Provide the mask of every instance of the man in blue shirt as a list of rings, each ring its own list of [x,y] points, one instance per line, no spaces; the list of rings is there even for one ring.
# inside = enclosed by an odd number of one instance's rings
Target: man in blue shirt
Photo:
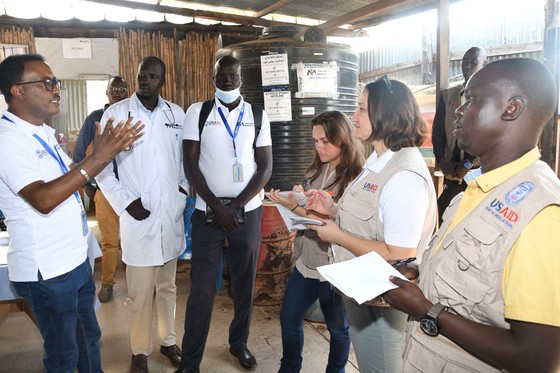
[[[105,303],[111,301],[113,294],[113,287],[116,282],[114,278],[118,262],[119,238],[119,218],[103,194],[97,187],[94,179],[84,186],[84,190],[89,199],[95,201],[95,210],[101,235],[102,265],[102,284],[98,296],[100,302]],[[86,157],[86,149],[92,144],[95,137],[96,129],[96,122],[100,122],[102,115],[108,107],[128,97],[128,90],[126,81],[121,76],[114,76],[109,80],[106,92],[109,102],[103,109],[96,110],[89,114],[85,120],[79,135],[74,150],[73,157],[75,164],[80,162]]]

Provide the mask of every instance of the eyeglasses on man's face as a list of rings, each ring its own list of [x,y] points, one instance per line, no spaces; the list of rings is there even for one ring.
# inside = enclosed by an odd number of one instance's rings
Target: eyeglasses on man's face
[[[127,92],[127,88],[121,87],[111,87],[109,91],[114,94],[123,94]]]
[[[15,85],[25,85],[30,84],[43,83],[47,91],[53,91],[55,87],[60,90],[61,86],[61,81],[56,78],[52,78],[54,79],[48,79],[40,80],[25,82],[16,83]]]

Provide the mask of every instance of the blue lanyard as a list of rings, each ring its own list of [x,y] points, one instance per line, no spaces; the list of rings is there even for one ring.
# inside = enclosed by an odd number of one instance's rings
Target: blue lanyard
[[[69,172],[68,168],[64,163],[62,159],[56,150],[56,148],[52,149],[43,139],[36,134],[33,134],[33,138],[34,136],[42,145],[53,158],[58,162],[62,172],[65,174]],[[83,209],[81,199],[77,191],[73,193],[79,204]]]
[[[243,105],[239,114],[237,121],[236,126],[233,133],[232,132],[228,122],[223,113],[220,106],[219,108],[218,106],[218,111],[223,121],[228,132],[232,139],[233,143],[234,152],[234,156],[237,160],[237,154],[236,150],[235,139],[241,126],[241,123],[243,118],[245,105]]]
[[[33,134],[33,137],[38,140],[48,153],[56,160],[60,167],[63,174],[66,174],[69,170],[56,150],[52,148],[40,137],[37,134]],[[73,193],[82,209],[83,208],[82,204],[81,199],[77,191]],[[16,123],[4,114],[1,118],[15,124]]]

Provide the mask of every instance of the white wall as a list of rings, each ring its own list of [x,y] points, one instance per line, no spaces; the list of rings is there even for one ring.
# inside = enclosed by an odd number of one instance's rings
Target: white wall
[[[51,67],[55,76],[59,79],[64,80],[78,80],[82,74],[97,75],[103,74],[109,76],[118,75],[118,43],[116,39],[101,38],[103,39],[91,38],[92,54],[92,59],[69,59],[63,57],[62,46],[62,39],[52,38],[35,38],[37,52],[45,57],[46,61]]]

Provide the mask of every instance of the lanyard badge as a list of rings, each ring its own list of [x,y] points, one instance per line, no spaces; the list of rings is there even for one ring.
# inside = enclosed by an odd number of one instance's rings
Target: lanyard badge
[[[36,134],[33,135],[45,149],[58,163],[63,174],[65,174],[69,171],[67,167],[62,160],[56,149],[51,148],[49,144],[48,144],[40,137]],[[81,209],[82,232],[85,237],[90,229],[88,229],[86,213],[83,206],[80,196],[77,191],[73,193]]]
[[[244,113],[245,105],[243,105],[239,114],[236,125],[233,133],[228,122],[222,111],[220,107],[218,107],[218,111],[225,126],[231,138],[232,138],[235,161],[233,167],[233,182],[243,182],[244,179],[243,174],[243,165],[238,162],[236,146],[235,139],[238,133],[243,117]]]

